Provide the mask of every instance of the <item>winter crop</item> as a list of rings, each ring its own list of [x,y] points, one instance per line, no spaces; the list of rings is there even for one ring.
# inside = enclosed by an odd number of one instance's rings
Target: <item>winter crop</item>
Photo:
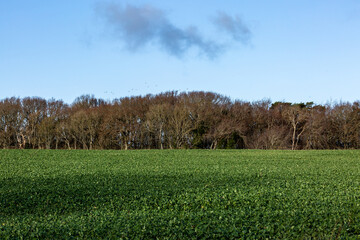
[[[256,239],[311,239],[360,238],[360,151],[272,151],[250,150],[152,150],[128,151],[17,150],[0,150],[0,239],[99,239],[144,239],[148,238],[171,239],[216,239],[220,238],[233,239],[237,238]]]

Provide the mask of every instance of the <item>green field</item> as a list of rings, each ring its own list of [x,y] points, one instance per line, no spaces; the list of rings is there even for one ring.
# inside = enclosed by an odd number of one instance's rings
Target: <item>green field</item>
[[[92,238],[120,239],[168,238],[172,239],[211,238],[282,239],[317,238],[326,239],[349,238],[360,239],[360,151],[286,151],[230,150],[219,151],[193,150],[94,151],[45,150],[0,150],[0,239],[58,238],[63,239]]]

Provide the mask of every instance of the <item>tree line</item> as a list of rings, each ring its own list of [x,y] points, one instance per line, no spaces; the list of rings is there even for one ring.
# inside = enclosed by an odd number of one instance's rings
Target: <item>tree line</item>
[[[126,97],[109,101],[102,100],[90,95],[84,95],[79,97],[70,105],[55,99],[46,100],[38,97],[14,98],[7,98],[0,100],[0,148],[35,149],[171,149],[187,148],[192,149],[309,149],[360,149],[360,102],[317,105],[311,102],[306,103],[272,102],[268,100],[250,102],[237,100],[233,101],[227,97],[216,93],[199,91],[195,92],[181,93],[172,91],[155,95]]]

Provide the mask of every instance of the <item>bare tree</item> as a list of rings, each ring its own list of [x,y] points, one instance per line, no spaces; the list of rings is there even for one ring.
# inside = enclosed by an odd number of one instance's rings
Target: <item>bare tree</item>
[[[0,147],[5,148],[15,147],[24,148],[25,146],[25,139],[22,131],[23,123],[23,119],[21,113],[21,103],[20,99],[16,98],[6,98],[0,102]]]
[[[255,102],[233,101],[227,97],[216,93],[199,91],[184,93],[173,91],[155,95],[137,96],[117,99],[110,103],[90,95],[84,95],[77,98],[70,107],[62,101],[52,99],[48,100],[36,97],[18,98],[7,98],[0,101],[0,148],[40,148],[95,149],[203,148],[211,149],[222,148],[296,149],[334,149],[338,148],[351,149],[360,148],[360,102],[319,105],[299,103],[275,102],[264,100]]]
[[[304,132],[306,128],[306,123],[308,116],[308,112],[306,107],[301,104],[293,104],[295,105],[286,106],[284,110],[284,115],[286,120],[289,122],[292,129],[292,135],[291,140],[292,144],[291,145],[291,149],[293,150],[297,149],[298,144],[301,136]]]
[[[171,109],[171,105],[167,103],[162,103],[164,104],[160,104],[152,105],[149,110],[146,114],[146,127],[147,131],[153,134],[155,138],[154,137],[155,141],[160,149],[163,149],[165,144],[168,137],[169,131],[168,127],[169,125]]]

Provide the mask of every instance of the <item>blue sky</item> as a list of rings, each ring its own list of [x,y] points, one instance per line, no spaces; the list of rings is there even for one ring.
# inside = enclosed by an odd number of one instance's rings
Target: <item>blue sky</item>
[[[82,94],[91,94],[106,99],[135,95],[154,94],[170,90],[187,91],[200,90],[217,92],[235,99],[251,101],[269,98],[273,101],[307,102],[312,101],[323,104],[329,101],[360,101],[360,0],[302,0],[286,1],[234,0],[220,1],[216,0],[150,1],[133,0],[129,1],[70,0],[55,1],[41,0],[13,0],[0,2],[0,98],[34,96],[61,99],[69,103]],[[147,29],[141,29],[145,23],[132,28],[138,14],[149,13],[145,20],[151,22]],[[164,29],[169,29],[178,35],[163,35]],[[226,16],[230,22],[224,25],[221,16]],[[234,39],[234,33],[240,34],[241,40]],[[219,46],[220,51],[207,51]],[[181,42],[179,46],[173,46],[177,39]],[[229,30],[230,23],[236,29]]]

